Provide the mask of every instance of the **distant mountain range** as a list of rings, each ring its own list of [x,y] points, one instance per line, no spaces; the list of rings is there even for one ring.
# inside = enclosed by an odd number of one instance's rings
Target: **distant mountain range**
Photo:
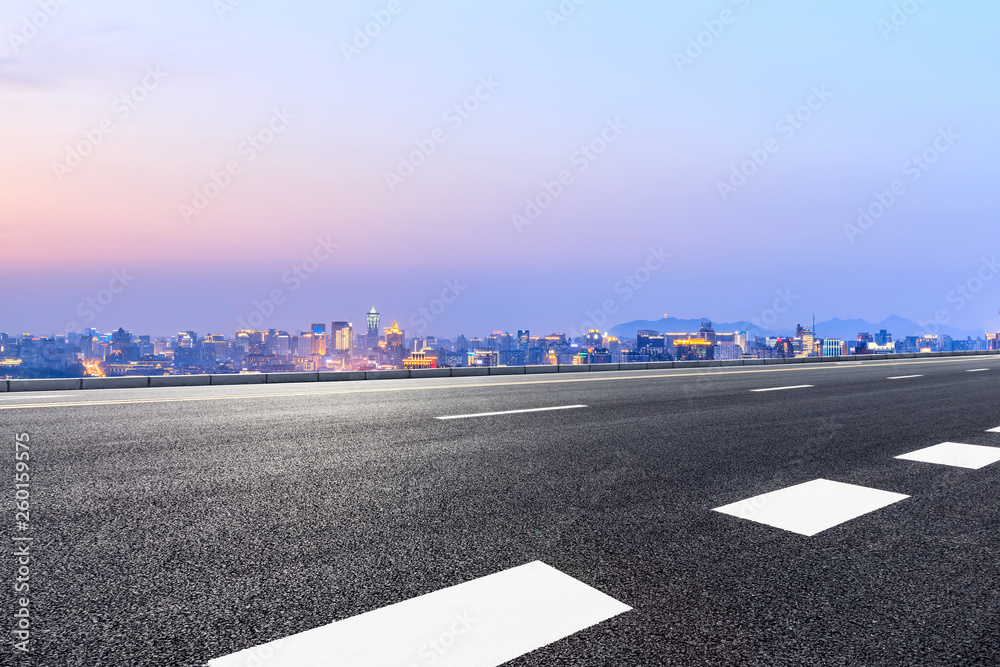
[[[815,336],[823,338],[839,338],[845,340],[854,340],[859,332],[876,334],[882,329],[887,330],[895,340],[900,340],[908,336],[917,336],[932,333],[950,336],[954,339],[961,339],[983,337],[984,331],[968,331],[949,326],[939,325],[934,329],[926,330],[911,320],[897,316],[891,316],[876,324],[862,319],[844,319],[836,318],[816,323]],[[654,321],[648,320],[637,320],[620,324],[610,329],[610,333],[619,337],[635,338],[637,331],[645,329],[661,332],[697,332],[701,326],[702,321],[709,321],[709,318],[685,319],[670,317]],[[730,332],[748,330],[754,335],[763,336],[794,336],[794,329],[770,329],[761,327],[747,321],[729,322],[717,322],[713,320],[712,327],[717,332]],[[809,327],[812,322],[803,322],[803,326]]]

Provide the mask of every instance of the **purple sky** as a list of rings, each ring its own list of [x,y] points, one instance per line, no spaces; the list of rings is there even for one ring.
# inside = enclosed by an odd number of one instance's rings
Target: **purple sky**
[[[766,3],[755,0],[621,4],[590,0],[565,17],[558,1],[497,3],[333,2],[262,3],[188,0],[152,7],[99,0],[68,3],[48,18],[32,1],[10,0],[0,12],[0,96],[5,122],[0,128],[0,331],[53,333],[90,326],[166,335],[181,330],[230,333],[252,316],[268,328],[305,329],[312,321],[352,320],[359,326],[371,305],[409,332],[449,336],[528,328],[540,333],[664,316],[758,319],[783,293],[794,296],[775,327],[831,317],[881,319],[891,314],[975,330],[1000,330],[998,200],[1000,49],[993,33],[1000,11],[995,3]]]

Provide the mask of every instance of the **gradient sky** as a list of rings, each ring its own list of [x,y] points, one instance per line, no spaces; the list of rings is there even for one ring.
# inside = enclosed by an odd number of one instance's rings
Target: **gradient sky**
[[[933,319],[970,330],[1000,330],[1000,275],[988,263],[1000,253],[998,178],[1000,98],[1000,7],[994,2],[742,1],[585,2],[556,24],[560,2],[400,1],[390,23],[348,60],[342,47],[392,2],[181,0],[162,4],[70,0],[36,30],[39,2],[7,0],[0,14],[0,331],[62,333],[70,324],[166,335],[181,330],[230,333],[277,289],[283,298],[262,325],[296,331],[315,321],[352,320],[359,326],[371,305],[412,334],[475,335],[497,330],[567,331],[597,319],[609,303],[608,324],[669,315],[734,320],[760,318],[783,292],[795,296],[773,326],[839,317]],[[574,179],[542,214],[519,234],[511,218],[565,169]],[[392,191],[384,175],[439,127],[448,139]],[[180,209],[232,160],[241,170],[201,214],[185,221]],[[724,202],[717,185],[771,138],[778,149]],[[107,118],[113,129],[70,173],[57,174],[54,166]],[[475,91],[483,76],[500,84],[458,128],[444,119],[447,111]],[[581,173],[575,151],[599,136],[610,118],[628,127]],[[240,146],[270,123],[276,108],[295,116],[251,162]],[[860,235],[845,231],[896,179],[906,188]],[[914,181],[905,164],[951,128],[950,146]],[[813,87],[831,93],[790,136],[775,125],[809,100]],[[298,287],[286,274],[313,254],[320,238],[338,246]],[[149,68],[167,73],[124,118],[119,98],[144,82]],[[459,282],[459,295],[424,328],[417,313],[440,297],[447,281]],[[644,274],[651,247],[672,255],[660,269]],[[131,276],[125,289],[107,300],[114,270]],[[700,39],[705,46],[679,68],[676,57]],[[642,289],[628,291],[618,282],[638,271]]]

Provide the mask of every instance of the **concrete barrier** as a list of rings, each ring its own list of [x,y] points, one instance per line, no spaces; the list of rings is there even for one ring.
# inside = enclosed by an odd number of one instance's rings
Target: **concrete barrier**
[[[599,364],[591,364],[589,369],[593,372],[597,372],[616,371],[620,370],[620,364],[608,363],[601,363]]]
[[[312,382],[318,381],[318,372],[310,373],[267,373],[265,382],[269,384],[272,383],[289,383]]]
[[[427,378],[452,377],[451,368],[437,368],[429,369],[411,369],[409,377],[412,378]]]
[[[106,377],[102,378],[92,377],[87,377],[83,378],[82,385],[82,389],[115,389],[148,388],[150,378],[147,376],[127,376],[125,377]]]
[[[51,391],[80,390],[82,387],[82,378],[68,378],[66,379],[15,379],[3,382],[5,385],[9,384],[8,390],[11,392],[32,391]]]
[[[264,384],[267,379],[266,374],[260,373],[251,373],[249,374],[213,374],[209,376],[211,385],[224,385],[222,386],[249,384]]]
[[[206,386],[210,385],[210,376],[206,375],[170,375],[166,376],[150,376],[149,381],[149,387],[177,387],[200,386]]]
[[[619,364],[619,370],[624,371],[647,370],[648,362],[631,362],[629,363],[625,363]]]
[[[489,367],[461,367],[459,368],[452,368],[452,377],[489,376]]]
[[[0,393],[7,392],[8,390],[9,385],[9,381],[7,380],[0,380]]]
[[[379,380],[402,379],[408,378],[410,371],[406,369],[399,370],[384,370],[366,371],[366,380]]]
[[[0,380],[0,392],[95,389],[231,385],[328,381],[351,381],[385,379],[425,378],[534,374],[565,372],[658,370],[678,368],[726,366],[752,366],[797,363],[817,363],[905,359],[935,357],[961,357],[977,355],[1000,355],[1000,351],[958,351],[931,353],[898,353],[783,359],[708,360],[687,362],[638,362],[618,364],[513,366],[430,369],[301,373],[251,373],[173,376],[136,376],[101,378],[73,378]]]
[[[317,373],[318,382],[341,381],[351,381],[364,380],[366,379],[364,371],[326,371]]]
[[[521,375],[525,374],[525,366],[498,366],[496,367],[489,367],[489,375],[493,376],[496,375]]]
[[[558,366],[558,373],[579,372],[589,372],[591,367],[587,364],[566,364]]]

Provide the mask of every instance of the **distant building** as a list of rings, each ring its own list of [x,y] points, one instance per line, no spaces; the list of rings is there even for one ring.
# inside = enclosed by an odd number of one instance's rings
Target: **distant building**
[[[517,330],[517,341],[518,349],[523,353],[527,353],[527,350],[531,347],[530,332],[529,330]]]
[[[366,316],[367,329],[366,346],[369,350],[376,348],[380,339],[379,333],[380,315],[373,306]]]
[[[831,338],[822,340],[822,356],[826,357],[833,356],[841,356],[845,355],[845,347],[844,343],[841,339]]]
[[[794,353],[793,342],[791,338],[776,338],[773,343],[774,355],[777,358],[794,358]]]
[[[699,330],[697,338],[702,339],[713,345],[716,343],[716,333],[713,328],[711,321],[703,321]]]
[[[353,355],[354,339],[352,323],[343,321],[333,321],[331,327],[331,342],[334,355],[341,359],[344,368],[350,368],[353,364]]]
[[[494,367],[499,366],[499,352],[494,350],[484,349],[476,349],[472,352],[470,352],[470,365],[475,366],[483,366]]]
[[[403,360],[403,365],[405,369],[430,369],[437,368],[437,358],[434,356],[429,356],[424,352],[413,352],[410,357]]]
[[[742,349],[733,342],[723,341],[725,342],[717,342],[715,346],[714,359],[717,360],[736,360],[742,358]]]
[[[705,339],[679,339],[674,341],[675,356],[675,360],[679,361],[700,360],[710,360],[714,359],[714,345]]]
[[[326,325],[323,323],[315,323],[311,325],[312,341],[312,353],[322,356],[326,355],[327,351],[327,344]]]
[[[405,332],[399,328],[397,322],[394,320],[392,326],[385,331],[385,338],[387,347],[405,347],[404,340]]]
[[[313,354],[313,336],[311,332],[309,333],[304,333],[297,338],[294,356],[301,358],[307,357]]]
[[[584,343],[587,348],[597,348],[602,346],[603,342],[603,337],[599,330],[595,329],[590,329],[584,337]]]

